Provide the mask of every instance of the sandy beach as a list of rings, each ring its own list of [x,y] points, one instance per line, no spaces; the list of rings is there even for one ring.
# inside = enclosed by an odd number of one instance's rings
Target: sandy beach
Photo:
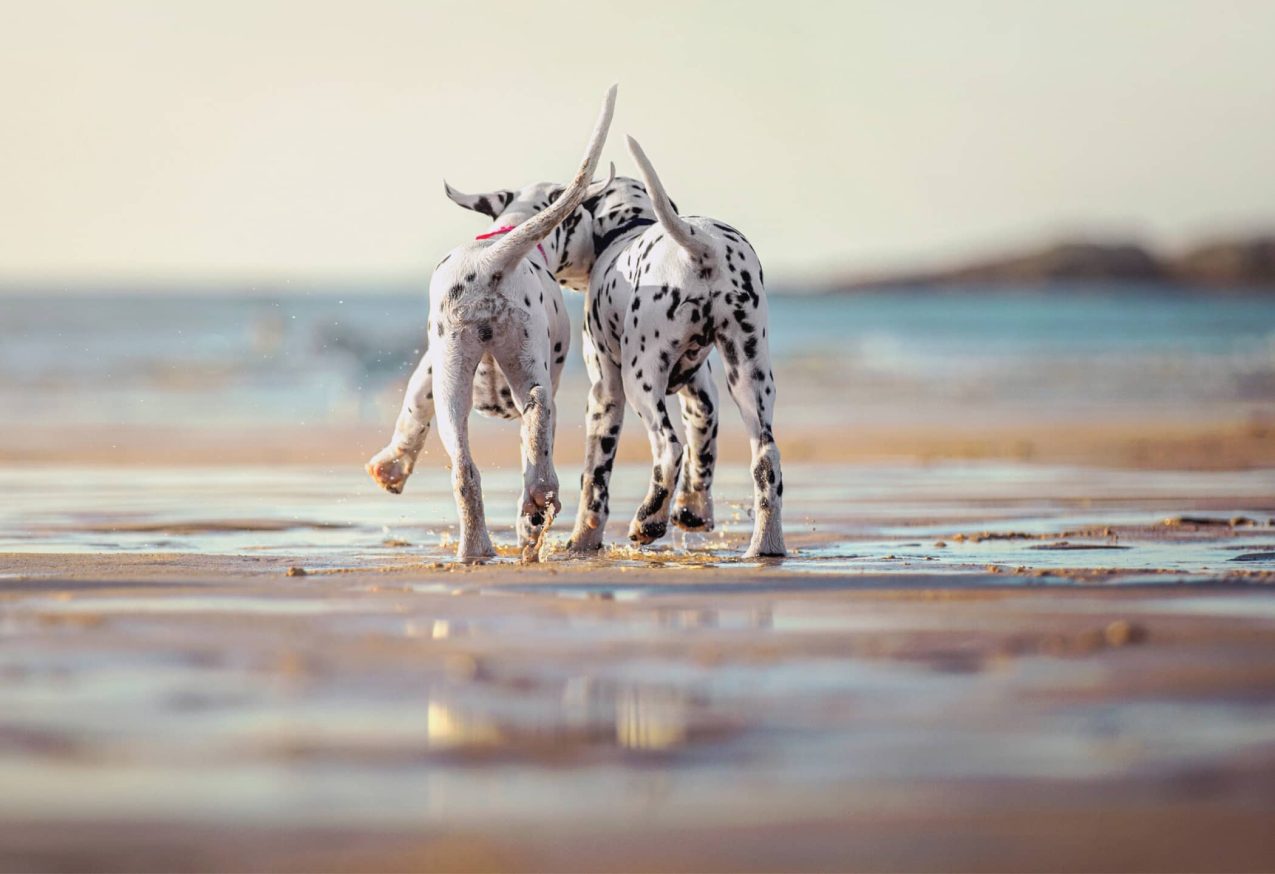
[[[638,551],[624,537],[651,470],[646,435],[630,415],[618,448],[607,551],[587,561],[563,553],[577,498],[586,377],[573,356],[559,392],[556,456],[564,506],[538,566],[520,564],[511,527],[519,489],[515,427],[475,417],[471,432],[499,558],[484,567],[455,564],[456,511],[436,434],[402,495],[382,493],[361,469],[387,437],[420,341],[419,299],[399,297],[77,299],[50,323],[42,298],[9,301],[0,341],[0,548],[0,782],[0,859],[0,870],[881,871],[1261,871],[1275,866],[1275,485],[1273,304],[1255,297],[1217,301],[1169,292],[1116,290],[1086,295],[883,296],[772,300],[787,559],[743,562],[751,522],[746,441],[729,403],[721,419],[714,533],[672,536]]]
[[[1275,473],[1257,456],[1220,471],[1184,451],[1175,470],[1122,467],[1119,453],[1087,465],[865,453],[824,442],[833,460],[787,464],[789,560],[743,563],[748,493],[743,465],[724,463],[718,487],[720,530],[640,551],[617,545],[593,561],[567,560],[557,529],[544,564],[519,565],[500,494],[515,494],[516,472],[496,468],[484,477],[501,557],[487,567],[456,565],[445,470],[424,468],[402,497],[384,496],[350,466],[243,463],[189,456],[185,465],[26,462],[0,468],[7,504],[0,517],[0,776],[17,791],[0,799],[0,868],[7,870],[1088,870],[1267,870],[1275,864],[1275,588]],[[646,465],[627,462],[616,471],[617,496],[640,496]]]
[[[1275,181],[1274,2],[1047,0],[485,4],[399,0],[0,2],[0,99],[6,125],[0,181],[0,874],[318,872],[747,872],[1275,872]]]

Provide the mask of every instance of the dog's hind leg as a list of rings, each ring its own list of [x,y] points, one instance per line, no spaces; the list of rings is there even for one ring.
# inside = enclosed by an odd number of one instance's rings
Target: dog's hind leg
[[[675,486],[683,452],[681,443],[670,421],[666,400],[666,380],[657,379],[659,385],[643,382],[644,368],[637,371],[625,370],[625,392],[647,429],[653,457],[652,475],[647,495],[631,523],[629,535],[631,541],[646,545],[666,534],[672,493]]]
[[[379,485],[395,495],[401,493],[423,447],[434,412],[432,346],[426,351],[410,379],[390,443],[367,462],[366,470]]]
[[[764,310],[756,323],[737,315],[735,327],[718,334],[718,345],[727,363],[727,385],[738,407],[750,440],[752,458],[751,471],[754,487],[754,531],[745,557],[782,556],[786,554],[781,517],[783,486],[779,452],[773,436],[773,419],[776,395],[764,326],[765,316]]]
[[[711,488],[716,458],[716,442],[718,430],[718,392],[710,370],[709,361],[704,361],[697,371],[678,392],[682,410],[682,419],[688,446],[682,462],[682,467],[672,512],[672,521],[680,528],[690,531],[708,531],[714,528],[713,506]]]
[[[519,548],[538,542],[549,509],[555,515],[561,510],[559,482],[553,462],[556,410],[550,379],[549,362],[546,355],[524,351],[506,355],[497,354],[497,359],[511,388],[514,404],[521,412],[521,445],[524,485],[520,500],[517,526]]]
[[[596,351],[586,331],[585,342],[585,358],[592,381],[587,400],[585,461],[581,481],[580,504],[570,544],[572,551],[584,553],[595,551],[601,547],[609,512],[609,484],[625,412],[625,393],[620,369],[603,354]]]
[[[445,339],[440,337],[435,359],[434,378],[438,434],[452,461],[452,482],[459,515],[460,533],[457,556],[461,561],[480,561],[495,555],[486,525],[479,471],[471,455],[468,432],[468,422],[473,403],[472,393],[475,371],[484,351],[479,344],[467,341],[465,337],[450,336]]]

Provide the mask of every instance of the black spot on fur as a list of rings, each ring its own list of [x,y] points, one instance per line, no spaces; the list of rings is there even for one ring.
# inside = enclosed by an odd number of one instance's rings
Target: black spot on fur
[[[687,507],[682,507],[677,512],[675,518],[675,522],[684,529],[691,530],[696,530],[705,528],[706,522]]]

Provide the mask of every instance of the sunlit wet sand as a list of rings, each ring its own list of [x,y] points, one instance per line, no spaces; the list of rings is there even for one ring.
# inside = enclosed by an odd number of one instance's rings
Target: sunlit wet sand
[[[445,870],[1106,869],[1268,869],[1275,864],[1275,529],[1275,472],[1145,472],[999,463],[789,466],[786,525],[793,556],[781,563],[740,560],[749,527],[745,472],[724,465],[718,485],[720,530],[640,551],[618,545],[592,561],[569,560],[560,549],[568,520],[560,520],[542,565],[521,566],[507,524],[497,529],[501,558],[476,569],[453,562],[454,526],[449,495],[438,472],[423,474],[397,499],[378,492],[355,471],[306,468],[8,468],[0,472],[0,630],[0,784],[20,789],[0,794],[0,867],[11,869],[435,868]],[[495,469],[484,477],[494,524],[512,520],[517,474]],[[615,493],[641,495],[646,468],[619,469]]]

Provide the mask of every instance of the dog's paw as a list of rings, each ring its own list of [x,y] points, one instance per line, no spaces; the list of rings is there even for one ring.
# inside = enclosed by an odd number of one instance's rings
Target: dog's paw
[[[394,494],[400,494],[408,477],[412,473],[413,461],[408,457],[387,446],[368,461],[365,468],[374,481],[384,489]]]
[[[657,520],[649,520],[641,521],[636,519],[630,524],[629,539],[639,545],[647,545],[667,534],[667,522]]]
[[[600,529],[576,529],[571,536],[566,545],[566,551],[571,555],[578,557],[590,557],[595,555],[602,549],[603,543],[602,533]]]
[[[483,563],[496,557],[496,552],[488,534],[485,530],[480,534],[476,534],[470,537],[465,537],[462,533],[462,538],[457,548],[456,558],[459,562],[471,564]]]
[[[558,497],[558,488],[556,482],[551,483],[539,483],[534,487],[524,491],[521,500],[521,516],[526,517],[541,517],[541,521],[531,523],[537,527],[543,523],[543,517],[547,515],[550,519],[556,516],[561,512],[562,505]]]
[[[678,527],[686,531],[705,532],[713,530],[714,524],[713,502],[710,494],[706,492],[680,492],[675,500],[671,515],[672,522]]]
[[[604,539],[604,520],[596,513],[588,512],[578,517],[569,540],[566,545],[567,552],[576,557],[590,557],[602,550]]]
[[[755,532],[749,547],[743,557],[747,559],[770,558],[781,558],[786,556],[787,552],[781,531],[767,533],[761,532]]]

